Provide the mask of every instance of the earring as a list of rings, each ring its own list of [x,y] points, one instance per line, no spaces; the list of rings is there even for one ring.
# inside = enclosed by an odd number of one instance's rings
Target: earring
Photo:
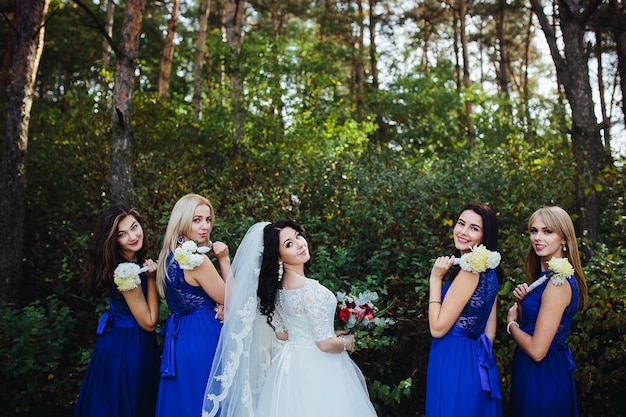
[[[178,244],[182,244],[184,241],[182,234],[181,236],[179,236],[177,240]]]
[[[562,250],[563,252],[567,252],[567,245],[565,244],[563,244],[563,248]]]
[[[283,263],[281,262],[279,262],[278,273],[278,281],[280,282],[282,279],[284,270],[283,267]]]

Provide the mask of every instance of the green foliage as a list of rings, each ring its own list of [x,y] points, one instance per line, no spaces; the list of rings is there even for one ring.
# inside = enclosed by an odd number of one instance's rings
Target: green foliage
[[[588,400],[581,403],[581,415],[617,415],[623,404],[622,400],[626,394],[626,359],[624,355],[626,347],[626,252],[624,248],[609,250],[608,246],[602,245],[596,249],[594,257],[584,269],[589,287],[589,300],[587,308],[580,312],[576,318],[575,326],[569,339],[573,352],[573,358],[577,366],[576,374],[577,382],[581,397]]]
[[[512,300],[512,285],[524,280],[521,265],[528,242],[526,220],[538,206],[557,204],[574,213],[574,165],[563,106],[543,99],[509,101],[475,87],[459,93],[454,82],[454,64],[440,57],[432,69],[396,79],[380,90],[366,88],[365,109],[357,109],[351,78],[354,39],[350,33],[337,42],[338,27],[350,27],[350,20],[339,10],[315,14],[327,31],[287,20],[282,38],[262,25],[246,33],[243,55],[245,83],[246,135],[232,143],[228,83],[221,79],[226,54],[220,31],[209,32],[202,119],[195,121],[189,100],[191,89],[190,67],[195,47],[193,34],[182,26],[174,66],[184,69],[173,74],[168,103],[162,103],[154,94],[164,10],[161,4],[153,4],[139,62],[140,79],[133,100],[133,176],[152,256],[156,258],[174,201],[190,191],[205,195],[214,203],[217,220],[212,239],[227,242],[233,256],[248,227],[261,220],[295,219],[306,227],[313,258],[309,273],[334,291],[350,288],[376,290],[392,307],[388,314],[396,324],[360,336],[360,348],[353,356],[365,374],[372,398],[381,416],[420,415],[424,407],[426,364],[431,341],[427,319],[428,276],[434,257],[452,252],[451,230],[459,210],[469,202],[487,203],[498,213],[505,280],[500,292],[498,311],[500,326],[494,349],[507,399],[513,344],[501,325]],[[110,109],[100,105],[95,70],[98,66],[100,38],[78,30],[66,10],[52,20],[40,71],[42,95],[33,106],[28,154],[23,296],[26,306],[3,307],[1,332],[3,401],[17,414],[50,415],[77,397],[81,373],[88,361],[97,316],[106,302],[86,296],[82,284],[87,241],[98,214],[109,204],[108,167]],[[579,314],[571,338],[581,405],[585,414],[617,416],[624,387],[624,278],[626,270],[623,167],[605,172],[602,187],[607,203],[601,215],[606,242],[585,265],[590,291],[590,306]],[[463,102],[467,97],[473,101],[476,138],[470,146],[464,136]],[[372,120],[384,120],[383,134],[372,140],[378,128]],[[162,321],[168,314],[166,303],[160,303]],[[87,56],[88,62],[67,58]]]
[[[21,309],[5,306],[0,307],[0,315],[3,319],[0,324],[0,399],[4,406],[0,413],[5,416],[29,416],[52,415],[65,407],[75,397],[73,384],[75,380],[71,376],[78,363],[78,356],[68,342],[70,336],[75,330],[75,321],[69,308],[63,305],[56,297],[52,296],[44,303],[37,301]]]

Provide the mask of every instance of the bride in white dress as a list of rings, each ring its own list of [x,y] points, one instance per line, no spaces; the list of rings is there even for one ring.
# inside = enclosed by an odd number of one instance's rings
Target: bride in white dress
[[[352,415],[363,417],[376,416],[362,373],[348,355],[354,348],[354,336],[334,329],[336,302],[333,293],[316,281],[305,276],[304,267],[311,257],[300,225],[290,221],[280,221],[275,223],[258,223],[250,228],[235,255],[227,283],[224,325],[205,394],[202,416],[239,417],[341,417]]]

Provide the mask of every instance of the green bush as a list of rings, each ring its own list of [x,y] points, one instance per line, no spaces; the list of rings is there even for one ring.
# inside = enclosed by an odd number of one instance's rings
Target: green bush
[[[61,410],[65,409],[75,396],[75,388],[76,378],[72,376],[77,370],[79,362],[75,347],[69,345],[68,339],[74,331],[75,321],[72,316],[70,309],[62,305],[53,295],[44,302],[36,301],[20,310],[9,306],[0,307],[0,315],[3,319],[0,323],[0,401],[7,408],[0,411],[4,416],[36,416],[61,414]]]

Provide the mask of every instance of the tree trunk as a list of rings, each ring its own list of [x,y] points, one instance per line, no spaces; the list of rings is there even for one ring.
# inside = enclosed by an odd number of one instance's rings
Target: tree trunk
[[[622,110],[625,122],[626,122],[626,16],[622,10],[621,11],[617,0],[609,0],[615,21],[613,25],[613,32],[616,45],[616,49],[618,60],[618,71],[622,96]]]
[[[19,302],[19,288],[22,269],[23,233],[26,187],[26,162],[30,113],[33,101],[36,76],[44,44],[44,22],[50,0],[22,0],[17,18],[15,51],[13,56],[12,79],[9,89],[5,142],[2,154],[0,188],[1,195],[0,206],[0,304]]]
[[[229,54],[227,64],[227,71],[230,83],[230,94],[232,110],[231,115],[233,138],[235,153],[240,153],[239,145],[245,134],[245,109],[243,103],[243,82],[241,56],[241,50],[243,42],[243,29],[246,3],[245,0],[225,0],[224,5],[223,24],[225,35],[229,48]]]
[[[563,87],[572,112],[572,124],[571,131],[572,149],[576,164],[576,173],[578,178],[576,191],[577,209],[580,215],[577,224],[579,228],[579,235],[587,237],[592,245],[600,243],[600,215],[602,208],[600,191],[602,182],[600,171],[611,164],[610,156],[605,152],[595,114],[584,40],[586,21],[585,17],[591,12],[576,1],[572,1],[571,9],[564,1],[558,1],[558,23],[562,36],[564,56],[559,51],[555,34],[543,10],[540,0],[530,0],[533,10],[537,16],[547,40],[556,69],[558,78]]]
[[[111,120],[110,157],[110,177],[111,197],[112,203],[122,203],[136,207],[137,199],[133,183],[133,162],[131,146],[132,142],[132,119],[131,115],[132,97],[136,65],[136,60],[145,5],[145,0],[127,0],[122,29],[122,44],[120,49],[121,53],[117,58],[113,99],[113,108]]]
[[[376,113],[377,135],[378,143],[382,143],[386,133],[386,125],[382,114],[382,110],[378,100],[379,94],[379,79],[377,67],[377,51],[376,28],[376,23],[377,19],[376,14],[376,0],[369,0],[369,34],[370,40],[369,44],[370,66],[370,71],[372,79],[370,96],[373,97],[373,107]]]
[[[174,39],[176,32],[178,21],[178,16],[179,0],[172,0],[172,9],[170,18],[168,21],[167,31],[160,61],[160,67],[158,85],[158,96],[162,103],[166,103],[169,89],[171,72],[172,70],[172,62],[174,54]]]
[[[498,42],[500,53],[498,81],[499,80],[500,93],[506,97],[509,98],[508,79],[508,60],[505,37],[504,31],[505,23],[506,0],[499,0],[498,8],[497,33]]]
[[[6,18],[8,23],[11,27],[9,31],[8,39],[6,41],[5,52],[3,57],[2,66],[0,69],[0,98],[4,97],[4,93],[6,92],[11,75],[11,70],[13,62],[13,55],[16,41],[15,28],[19,12],[19,8],[20,2],[14,2],[15,9],[5,11]]]
[[[113,0],[106,0],[106,16],[104,26],[104,30],[111,39],[112,36],[112,30],[114,19],[115,4]],[[110,68],[111,45],[109,40],[105,38],[102,44],[103,53],[102,54],[102,66],[106,73]],[[107,76],[105,75],[101,81],[101,93],[100,102],[102,109],[106,108],[108,88]]]
[[[469,89],[471,85],[469,73],[469,62],[468,43],[466,27],[466,22],[467,6],[465,0],[459,0],[459,11],[460,31],[460,35],[463,70],[463,85],[465,89]],[[471,117],[473,110],[473,106],[470,100],[465,100],[465,124],[468,142],[470,145],[473,144],[475,135],[473,123]]]
[[[193,69],[193,105],[194,117],[196,121],[200,120],[202,116],[201,112],[202,106],[202,88],[204,76],[202,72],[203,68],[206,44],[206,38],[208,26],[208,20],[210,12],[210,0],[200,0],[199,25]]]
[[[364,78],[365,78],[364,61],[364,14],[362,0],[357,0],[357,16],[356,16],[358,28],[358,34],[357,43],[358,43],[354,65],[356,94],[356,114],[357,120],[361,120],[363,112]]]

